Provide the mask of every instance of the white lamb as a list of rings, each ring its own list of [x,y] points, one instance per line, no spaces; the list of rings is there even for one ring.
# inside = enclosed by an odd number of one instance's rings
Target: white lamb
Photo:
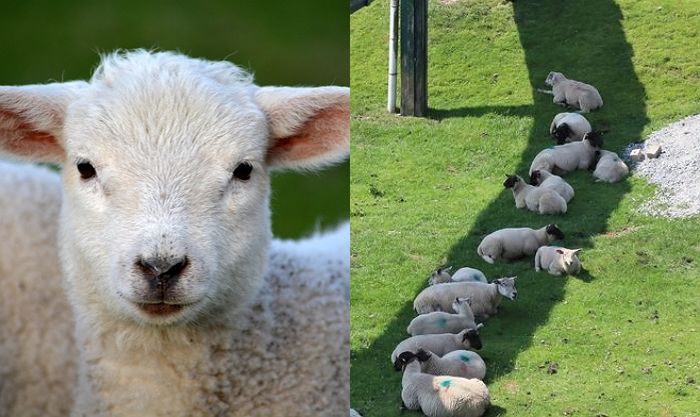
[[[555,174],[564,174],[579,169],[590,169],[594,161],[596,151],[599,150],[603,143],[600,133],[594,131],[586,134],[581,142],[574,142],[556,146],[549,148],[543,150],[537,154],[532,163],[529,172],[530,176],[534,170],[546,170]]]
[[[603,106],[603,101],[597,89],[591,85],[578,81],[567,79],[562,73],[556,72],[550,72],[544,83],[552,87],[552,92],[544,91],[552,94],[554,103],[564,106],[569,105],[580,109],[581,112],[585,113]]]
[[[537,170],[533,171],[530,177],[530,184],[543,188],[551,189],[556,192],[561,196],[562,196],[567,203],[571,201],[575,194],[573,187],[561,177],[553,174],[543,169],[544,170]]]
[[[563,274],[570,275],[574,275],[579,273],[581,268],[581,263],[576,254],[582,250],[578,249],[573,250],[560,247],[548,246],[543,246],[537,250],[534,261],[535,271],[545,270],[552,275],[559,276]]]
[[[416,316],[410,323],[406,331],[413,336],[423,334],[458,333],[466,329],[476,329],[478,328],[474,320],[474,315],[470,306],[471,300],[465,297],[456,297],[452,304],[452,308],[457,314],[453,314],[444,312],[433,312]]]
[[[316,88],[257,87],[249,75],[230,63],[205,61],[171,53],[133,52],[106,56],[90,81],[0,88],[0,150],[20,157],[64,164],[62,177],[43,168],[0,163],[0,416],[98,417],[169,416],[348,416],[348,338],[349,228],[346,224],[335,232],[296,242],[271,240],[269,200],[272,169],[316,169],[344,159],[349,153],[349,89],[336,87]]]
[[[553,223],[539,229],[523,228],[506,228],[495,231],[483,238],[477,249],[477,254],[487,262],[491,264],[501,260],[513,260],[528,256],[534,255],[538,248],[554,241],[564,239],[564,235],[560,229]]]
[[[600,150],[596,152],[593,164],[595,168],[593,175],[598,181],[613,183],[620,181],[629,174],[629,169],[625,162],[621,160],[617,154],[613,152],[605,150]]]
[[[513,300],[517,297],[517,290],[515,286],[515,277],[495,279],[492,283],[468,282],[442,284],[426,288],[414,299],[414,308],[418,314],[425,314],[435,311],[453,312],[453,302],[456,297],[469,297],[471,301],[471,308],[477,321],[483,321],[497,312],[498,307],[503,297]]]
[[[428,280],[428,285],[433,285],[441,283],[454,282],[488,282],[486,277],[483,272],[477,269],[468,267],[463,267],[459,269],[452,275],[449,273],[452,268],[451,266],[446,268],[439,268],[431,274]]]
[[[415,356],[408,352],[401,352],[405,356],[413,355],[404,361],[402,383],[402,407],[411,410],[419,410],[428,417],[479,417],[483,415],[490,405],[490,397],[488,389],[482,381],[475,378],[469,379],[451,376],[435,376],[421,372],[421,367]]]
[[[562,144],[568,141],[579,141],[583,140],[584,135],[592,131],[592,127],[586,118],[582,115],[578,113],[571,113],[566,112],[562,113],[558,113],[554,118],[550,126],[550,134],[557,140],[557,144]]]
[[[399,355],[396,368],[400,371],[400,366],[404,366],[411,358],[416,357],[420,363],[421,367],[421,372],[433,375],[445,375],[454,376],[471,379],[472,378],[483,380],[486,374],[486,365],[482,358],[475,352],[467,350],[458,350],[450,352],[441,357],[429,351],[419,350],[415,353],[409,352]]]
[[[408,338],[399,343],[391,354],[391,358],[392,364],[396,365],[397,356],[402,352],[410,351],[416,353],[419,349],[428,350],[441,356],[452,351],[466,349],[475,349],[477,350],[482,348],[482,343],[477,329],[466,329],[457,334],[448,333],[442,334],[417,335]]]
[[[514,175],[506,175],[507,179],[503,183],[504,187],[512,189],[515,204],[518,209],[526,208],[531,211],[541,214],[562,214],[567,212],[567,203],[565,199],[555,191],[549,188],[537,187],[526,183],[520,176]]]

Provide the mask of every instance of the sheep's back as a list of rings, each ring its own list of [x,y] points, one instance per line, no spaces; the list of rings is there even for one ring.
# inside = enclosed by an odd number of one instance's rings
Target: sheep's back
[[[0,416],[31,415],[51,417],[67,415],[71,407],[76,373],[77,352],[73,335],[73,315],[61,285],[61,275],[57,247],[58,220],[61,203],[60,179],[57,174],[46,169],[30,165],[0,162],[0,279]]]

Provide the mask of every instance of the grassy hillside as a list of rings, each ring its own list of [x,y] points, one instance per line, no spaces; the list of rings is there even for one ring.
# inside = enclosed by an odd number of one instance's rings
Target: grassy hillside
[[[405,329],[413,315],[412,300],[425,285],[430,271],[443,264],[479,267],[491,278],[518,274],[519,300],[505,303],[481,331],[493,405],[490,416],[698,416],[699,409],[700,283],[700,219],[668,220],[638,214],[636,208],[655,191],[641,179],[633,176],[618,184],[595,184],[586,171],[566,176],[577,192],[566,215],[546,217],[515,209],[512,194],[502,188],[505,173],[525,175],[535,153],[554,144],[548,136],[549,122],[559,110],[549,96],[535,92],[552,69],[598,86],[606,105],[588,118],[595,127],[607,127],[606,148],[617,151],[669,122],[700,111],[700,54],[696,46],[700,29],[700,2],[650,1],[528,1],[466,0],[429,2],[429,117],[421,120],[385,114],[386,52],[388,1],[378,1],[351,16],[352,155],[351,168],[352,272],[351,361],[352,405],[367,417],[399,416],[400,376],[390,367],[389,354],[406,335]],[[529,260],[490,266],[477,257],[475,249],[483,235],[500,228],[518,226],[540,227],[550,222],[558,223],[567,236],[562,246],[584,248],[581,257],[585,270],[579,277],[559,278],[533,271]],[[550,362],[558,363],[558,373],[546,373]]]
[[[307,0],[301,4],[280,0],[262,2],[210,0],[188,2],[123,0],[118,2],[89,2],[78,0],[37,0],[30,2],[5,2],[0,17],[0,85],[32,84],[60,80],[84,79],[89,77],[99,60],[98,52],[108,52],[117,49],[154,48],[179,51],[193,56],[216,60],[227,59],[255,73],[257,83],[264,85],[291,85],[310,86],[331,84],[348,85],[349,76],[347,4],[322,0]],[[348,216],[349,165],[345,164],[319,174],[278,174],[273,177],[273,226],[276,236],[291,237],[311,232],[318,226],[331,225]]]

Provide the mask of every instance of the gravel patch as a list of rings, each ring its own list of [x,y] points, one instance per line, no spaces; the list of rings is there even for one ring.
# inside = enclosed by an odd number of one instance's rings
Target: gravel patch
[[[624,150],[624,157],[632,164],[629,160],[629,153],[634,149],[643,148],[647,145],[658,144],[662,146],[662,152],[658,159],[646,159],[636,164],[636,173],[659,187],[657,193],[652,200],[642,205],[641,211],[650,215],[677,218],[689,217],[700,213],[700,115],[694,115],[673,123],[651,134],[644,143],[632,143]]]

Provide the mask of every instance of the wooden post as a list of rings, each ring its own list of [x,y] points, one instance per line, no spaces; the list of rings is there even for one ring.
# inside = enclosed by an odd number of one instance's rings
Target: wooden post
[[[408,116],[417,116],[421,117],[427,115],[427,0],[401,0],[400,7],[400,19],[401,71],[401,115]]]

